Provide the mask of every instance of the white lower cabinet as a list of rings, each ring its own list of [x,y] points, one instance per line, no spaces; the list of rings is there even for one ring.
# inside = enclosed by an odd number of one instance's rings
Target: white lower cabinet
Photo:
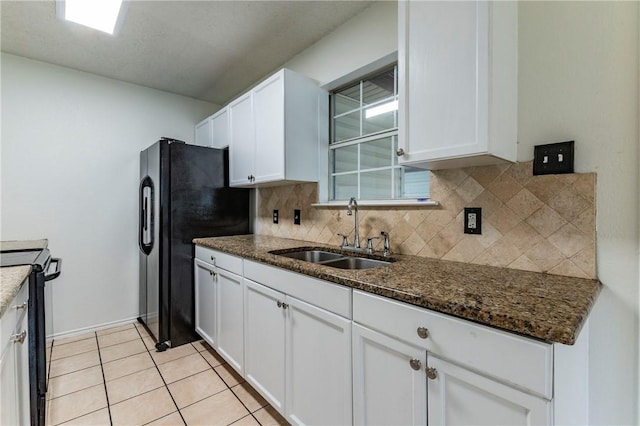
[[[215,267],[198,259],[194,259],[195,295],[195,323],[196,331],[211,347],[215,347],[215,299]]]
[[[233,368],[241,374],[243,374],[244,362],[244,313],[243,282],[241,276],[235,274],[222,269],[218,269],[216,275],[216,294],[215,298],[216,324],[216,350]]]
[[[466,426],[471,425],[552,425],[552,406],[551,401],[528,394],[434,356],[428,355],[428,368],[432,369],[433,379],[428,380],[428,425]]]
[[[30,420],[28,337],[28,313],[27,308],[29,282],[25,280],[19,293],[9,305],[0,320],[0,425],[28,425]]]
[[[351,424],[351,321],[345,318],[245,278],[245,379],[292,424],[329,424],[334,425]]]
[[[359,325],[353,323],[353,419],[355,425],[425,425],[427,421],[427,379],[424,369],[426,362],[426,350],[410,345]]]

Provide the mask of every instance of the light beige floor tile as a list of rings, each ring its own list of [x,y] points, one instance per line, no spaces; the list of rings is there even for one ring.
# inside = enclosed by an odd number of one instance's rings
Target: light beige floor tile
[[[225,390],[181,410],[182,415],[188,426],[205,425],[227,425],[246,416],[248,412],[240,402],[230,390]]]
[[[233,423],[232,422],[232,426],[260,426],[260,425],[257,421],[252,415],[248,415]]]
[[[135,326],[137,330],[138,330],[142,337],[150,336],[149,332],[147,330],[143,325],[139,323],[135,323]]]
[[[125,400],[164,386],[164,383],[155,366],[111,381],[106,382],[107,393],[109,398],[109,404],[113,405]]]
[[[213,370],[210,369],[170,384],[168,386],[170,392],[179,409],[183,408],[217,393],[227,389],[227,386]]]
[[[102,408],[107,407],[107,401],[104,389],[104,385],[101,384],[87,389],[53,399],[49,400],[47,407],[48,424],[55,425],[74,419]]]
[[[55,377],[95,366],[100,365],[100,361],[98,351],[93,351],[60,359],[55,361],[51,361],[50,366],[50,377]]]
[[[117,344],[141,338],[137,330],[133,328],[126,330],[104,335],[98,336],[98,341],[100,349]]]
[[[214,368],[218,366],[226,363],[223,358],[212,349],[211,350],[207,350],[200,352],[200,353],[210,365]]]
[[[198,340],[200,341],[192,342],[192,344],[197,351],[200,352],[212,349],[210,345],[206,342],[203,340]]]
[[[127,342],[118,344],[104,348],[100,348],[100,353],[102,362],[104,363],[123,358],[148,351],[141,339],[138,339]]]
[[[156,342],[155,341],[152,337],[148,336],[143,336],[145,337],[142,337],[143,342],[147,349],[147,350],[151,351],[155,351],[156,350],[155,346]]]
[[[184,357],[158,365],[161,374],[167,384],[171,383],[184,378],[206,370],[211,368],[205,360],[197,353]]]
[[[184,426],[184,422],[181,416],[178,412],[175,412],[167,416],[166,416],[147,424],[149,426]]]
[[[229,387],[232,387],[240,383],[244,382],[244,380],[232,367],[227,364],[224,364],[214,368],[215,372],[216,371]]]
[[[105,378],[107,382],[133,373],[153,367],[154,367],[153,361],[147,352],[135,355],[123,359],[117,360],[103,364],[103,370]]]
[[[50,378],[47,391],[47,399],[52,399],[103,383],[103,378],[101,366],[95,366],[86,369],[63,375],[51,378]]]
[[[114,333],[116,332],[123,331],[135,328],[134,324],[132,323],[128,323],[130,324],[126,324],[119,326],[113,327],[97,331],[96,334],[99,336],[101,336]]]
[[[241,401],[250,412],[254,412],[263,407],[268,405],[267,401],[252,387],[246,382],[245,382],[230,388],[234,393]]]
[[[281,425],[285,426],[290,424],[271,406],[268,406],[257,411],[253,414],[258,421],[262,426],[270,426]]]
[[[110,420],[109,413],[107,407],[83,416],[74,419],[64,423],[61,425],[69,426],[73,425],[80,426],[101,426],[110,425]]]
[[[110,408],[113,425],[141,425],[158,419],[176,411],[177,409],[165,386],[111,406]]]
[[[90,333],[85,333],[77,335],[59,339],[54,339],[52,343],[55,346],[62,345],[87,339],[95,339],[96,336],[94,332],[88,332]],[[48,343],[47,341],[48,345],[49,347],[49,341]]]
[[[172,361],[176,359],[197,353],[197,352],[193,346],[189,344],[185,344],[174,348],[170,348],[162,352],[152,351],[150,353],[157,365]]]
[[[96,338],[86,339],[62,345],[57,345],[53,346],[51,354],[51,360],[55,360],[70,356],[97,350],[98,348]]]

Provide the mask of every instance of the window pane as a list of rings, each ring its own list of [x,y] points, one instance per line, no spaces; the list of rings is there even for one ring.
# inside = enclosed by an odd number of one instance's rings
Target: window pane
[[[392,163],[391,149],[392,139],[393,138],[389,137],[361,144],[361,169],[367,169],[385,167],[390,167]]]
[[[406,167],[403,168],[397,169],[395,178],[396,195],[403,198],[429,198],[429,170]]]
[[[356,85],[342,90],[337,92],[333,95],[334,103],[334,108],[333,112],[334,116],[353,110],[360,107],[360,85],[356,83]]]
[[[338,173],[352,171],[357,171],[358,163],[358,145],[351,145],[349,146],[333,149],[333,173]]]
[[[334,200],[348,200],[352,197],[357,197],[357,174],[353,174],[341,175],[333,177],[333,186]]]
[[[384,170],[369,172],[362,172],[360,177],[361,181],[360,198],[365,199],[387,199],[391,198],[391,169]]]
[[[384,113],[367,118],[366,115],[366,110],[365,112],[365,116],[363,124],[363,135],[365,135],[387,130],[393,129],[395,127],[396,115],[396,110]]]
[[[375,76],[363,82],[363,103],[367,105],[395,95],[395,69],[391,69],[383,73]]]
[[[334,136],[333,141],[335,142],[349,139],[360,136],[360,111],[356,111],[356,112],[339,117],[334,120]]]

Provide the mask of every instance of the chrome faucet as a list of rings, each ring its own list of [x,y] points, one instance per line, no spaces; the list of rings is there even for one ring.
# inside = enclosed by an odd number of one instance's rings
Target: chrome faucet
[[[384,239],[384,248],[383,255],[385,256],[389,256],[390,254],[390,244],[389,235],[387,232],[383,231],[381,231],[381,235]]]
[[[353,247],[355,249],[360,249],[359,227],[358,206],[357,202],[354,196],[350,198],[347,208],[347,215],[352,216],[355,209],[355,219],[354,217],[355,226],[354,224],[355,231]]]

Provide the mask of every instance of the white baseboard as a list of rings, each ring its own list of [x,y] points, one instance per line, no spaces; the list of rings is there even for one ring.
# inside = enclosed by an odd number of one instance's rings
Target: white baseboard
[[[47,336],[47,340],[51,339],[72,337],[78,335],[110,328],[132,323],[137,322],[137,317],[132,317],[132,318],[105,323],[77,329],[69,331],[58,333],[51,336]]]

